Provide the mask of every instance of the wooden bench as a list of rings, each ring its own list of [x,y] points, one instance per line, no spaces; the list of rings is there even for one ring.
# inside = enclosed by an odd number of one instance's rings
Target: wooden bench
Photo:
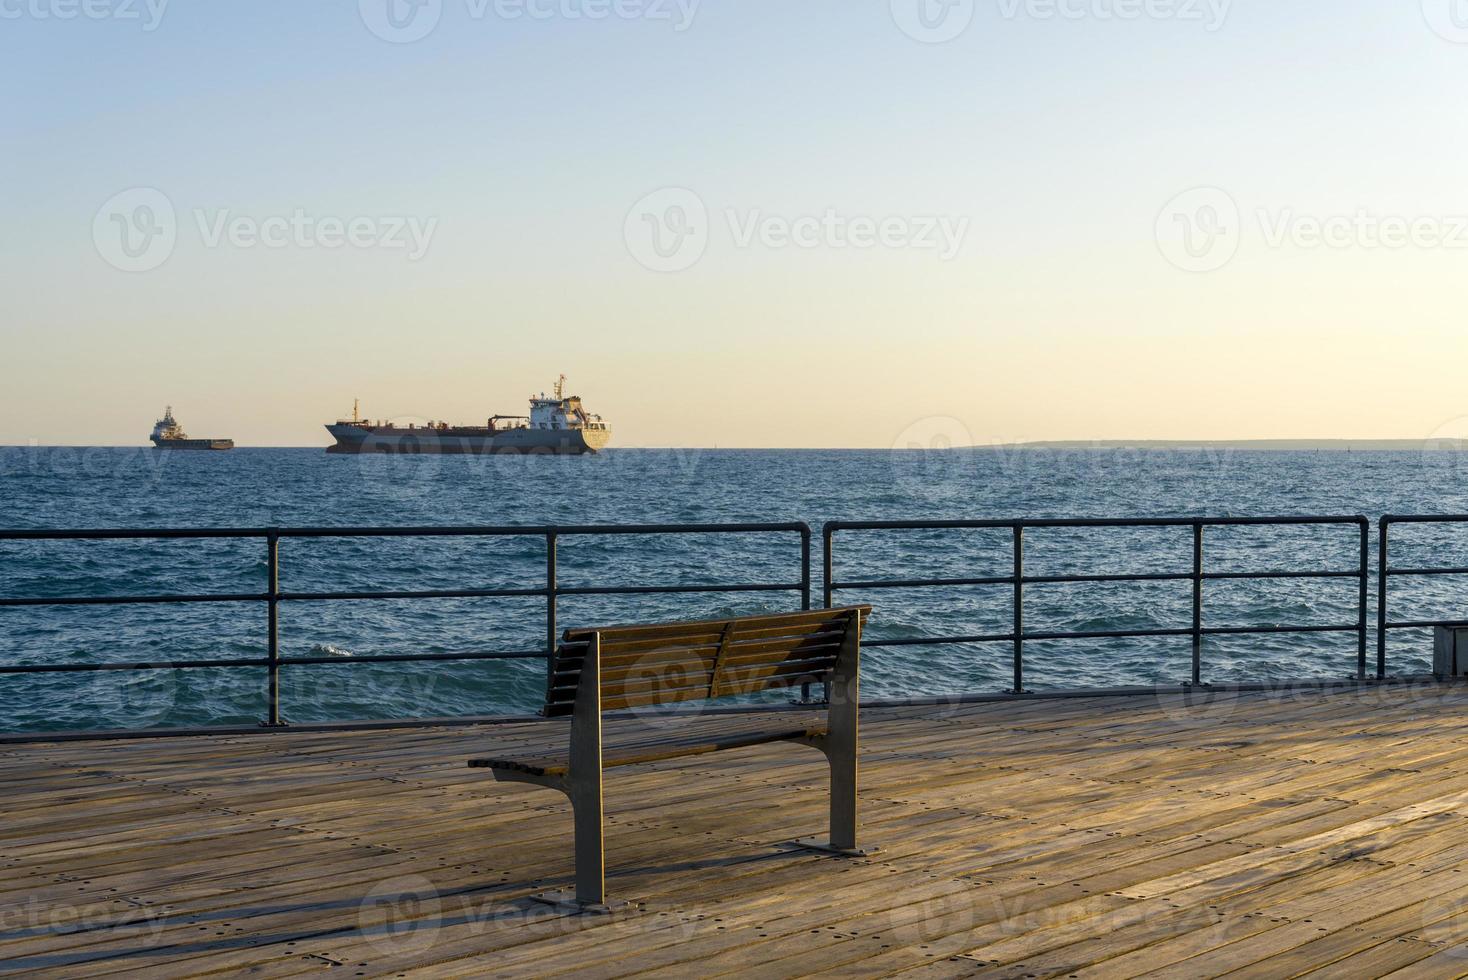
[[[603,834],[603,770],[614,767],[672,759],[780,741],[792,741],[817,748],[827,756],[831,779],[829,840],[806,838],[796,844],[844,854],[864,854],[857,847],[857,772],[860,633],[869,605],[794,613],[650,625],[566,630],[555,654],[542,715],[572,717],[568,751],[551,748],[512,758],[475,758],[467,765],[492,770],[496,780],[526,782],[565,791],[573,807],[575,834],[575,894],[554,893],[539,900],[591,909],[606,910]],[[830,696],[825,721],[782,721],[783,712],[769,712],[757,717],[732,713],[714,717],[665,715],[638,740],[603,750],[602,712],[753,693],[807,682],[829,684]]]

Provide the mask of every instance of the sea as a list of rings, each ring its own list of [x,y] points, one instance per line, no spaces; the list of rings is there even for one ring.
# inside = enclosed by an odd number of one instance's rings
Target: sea
[[[1468,513],[1468,452],[1262,451],[1206,446],[1194,448],[986,449],[863,451],[614,449],[587,457],[340,456],[313,449],[245,449],[216,453],[119,448],[0,448],[0,526],[7,529],[496,526],[805,522],[813,528],[813,600],[821,603],[822,527],[827,521],[1436,514]],[[530,714],[544,695],[545,662],[534,659],[373,663],[375,656],[539,651],[546,639],[546,599],[536,596],[282,602],[279,654],[328,661],[281,668],[280,713],[289,722]],[[266,606],[256,602],[0,607],[0,666],[260,659],[266,653]],[[1012,685],[1012,644],[1001,642],[881,646],[882,641],[1006,633],[1013,622],[1009,587],[950,585],[838,590],[834,602],[873,604],[863,661],[864,699],[1002,692]],[[0,674],[0,730],[19,731],[255,724],[266,715],[266,671],[252,667]],[[107,541],[0,540],[0,598],[260,593],[267,587],[267,548],[259,538]],[[544,588],[546,540],[532,535],[499,537],[287,538],[280,543],[280,588],[289,593]],[[799,583],[802,561],[798,534],[563,535],[558,544],[558,585],[568,588]],[[1009,530],[843,531],[836,532],[831,562],[837,582],[1003,577],[1013,569]],[[1039,583],[1025,589],[1025,630],[1038,633],[1188,628],[1192,619],[1190,581]],[[1188,636],[1026,641],[1024,684],[1034,691],[1178,684],[1190,675]],[[1190,572],[1193,532],[1185,528],[1031,529],[1025,539],[1025,572],[1042,576]],[[1219,685],[1352,676],[1358,638],[1350,632],[1210,635],[1203,646],[1203,680]],[[1351,625],[1357,621],[1359,584],[1350,578],[1207,581],[1203,624],[1222,627]],[[1204,548],[1208,571],[1353,570],[1360,562],[1360,531],[1350,526],[1208,528]],[[800,592],[791,590],[561,596],[556,611],[560,628],[799,608]],[[1392,619],[1468,620],[1465,576],[1393,579]],[[1404,526],[1393,533],[1394,567],[1468,566],[1468,524]],[[1390,633],[1388,673],[1419,674],[1431,667],[1431,632],[1403,629]]]

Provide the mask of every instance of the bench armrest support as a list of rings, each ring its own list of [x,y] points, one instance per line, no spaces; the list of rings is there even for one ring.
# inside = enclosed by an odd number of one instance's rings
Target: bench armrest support
[[[574,812],[576,900],[583,905],[601,905],[605,902],[603,827],[603,781],[601,685],[600,681],[601,635],[595,632],[590,640],[577,690],[571,726],[567,789]]]
[[[858,731],[861,615],[853,610],[832,675],[828,712],[828,733],[826,747],[831,777],[830,818],[830,846],[839,850],[856,849],[857,824]]]

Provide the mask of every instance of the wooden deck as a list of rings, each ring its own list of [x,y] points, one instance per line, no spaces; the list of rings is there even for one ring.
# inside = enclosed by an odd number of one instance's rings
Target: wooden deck
[[[1468,688],[1448,687],[1282,695],[1229,695],[1189,708],[1176,695],[864,710],[863,843],[884,849],[869,859],[845,859],[783,849],[779,842],[823,829],[825,765],[817,751],[782,744],[608,773],[608,887],[641,909],[616,916],[567,916],[526,897],[570,880],[570,817],[562,796],[495,782],[463,760],[542,738],[550,723],[442,729],[0,746],[0,969],[35,976],[149,975],[514,976],[914,975],[1079,976],[1464,976],[1468,969]]]

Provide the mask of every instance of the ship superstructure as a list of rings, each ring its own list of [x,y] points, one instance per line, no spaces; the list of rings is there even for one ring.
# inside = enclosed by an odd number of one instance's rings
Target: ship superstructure
[[[200,450],[227,450],[235,448],[232,439],[190,438],[173,416],[172,407],[168,406],[163,417],[156,422],[150,438],[155,447],[161,449]]]
[[[565,394],[565,376],[561,374],[550,396],[543,392],[530,397],[528,416],[493,415],[484,426],[452,425],[446,422],[400,425],[390,421],[362,420],[359,405],[354,402],[353,415],[325,426],[336,442],[326,451],[334,453],[421,453],[476,454],[501,453],[572,455],[598,452],[610,442],[610,427],[600,416],[586,411],[580,396]]]

